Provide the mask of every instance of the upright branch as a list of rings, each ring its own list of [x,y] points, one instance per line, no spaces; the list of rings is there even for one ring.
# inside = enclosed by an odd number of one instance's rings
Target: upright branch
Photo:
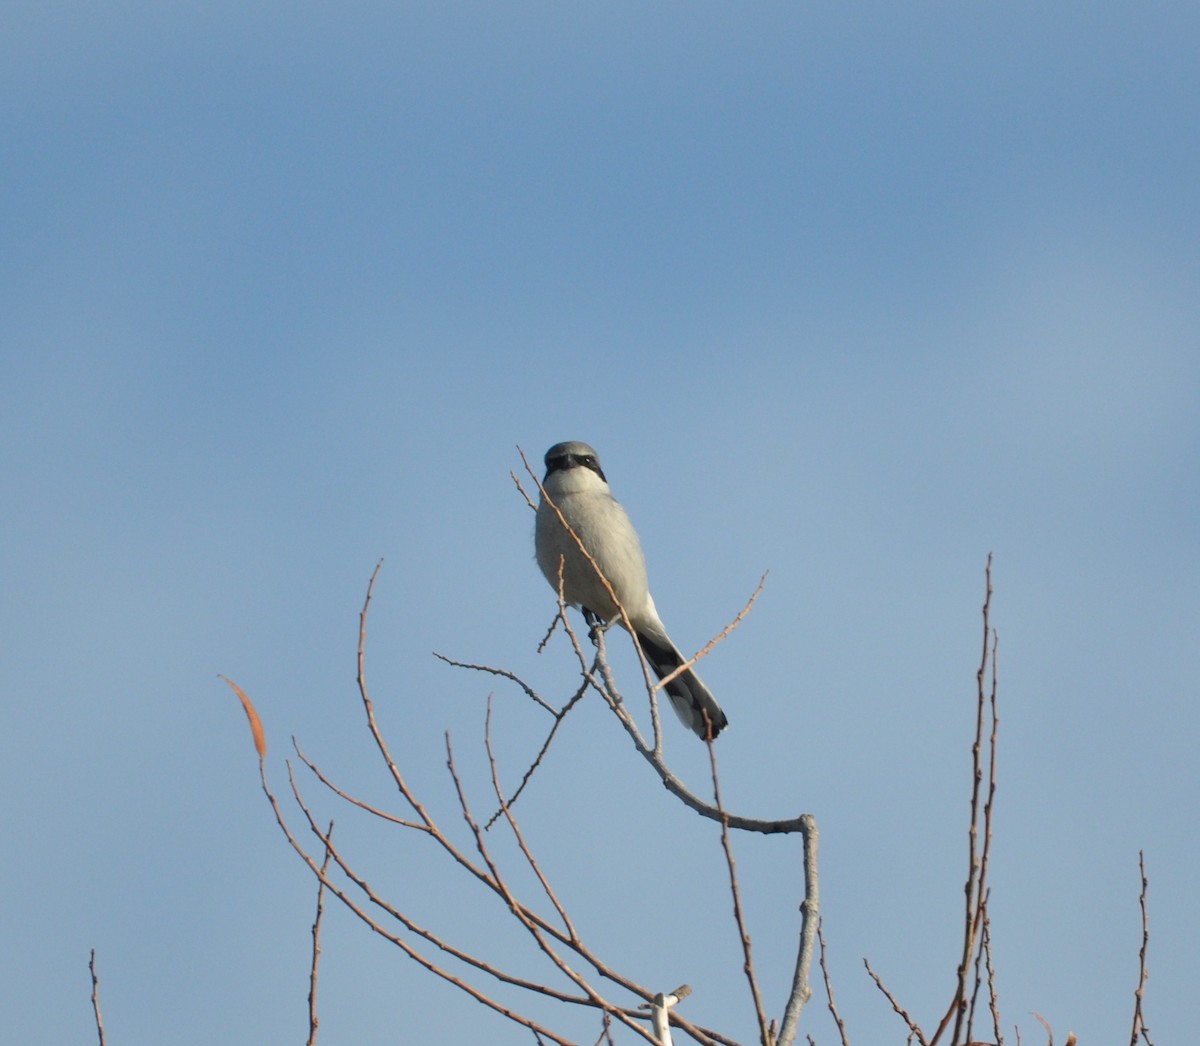
[[[842,1046],[850,1046],[846,1026],[836,1004],[826,958],[827,948],[822,925],[818,920],[816,929],[820,953],[820,966],[825,987],[829,1011],[837,1026]]]
[[[91,999],[96,1027],[100,1046],[105,1046],[106,1038],[100,1008],[98,990],[98,977],[96,971],[96,952],[94,948],[90,952],[89,968],[92,984]]]
[[[792,1046],[798,1031],[801,1013],[812,994],[810,976],[821,919],[819,893],[818,856],[819,835],[815,819],[810,813],[800,816],[803,851],[803,872],[805,895],[801,907],[801,930],[792,986],[776,1040],[776,1046]]]
[[[517,901],[489,850],[483,830],[472,814],[461,779],[456,769],[449,734],[446,738],[447,763],[463,818],[475,841],[476,849],[487,867],[496,886],[496,890],[520,925],[530,934],[538,947],[558,970],[574,983],[591,1003],[652,1043],[653,1038],[620,1008],[606,999],[579,973],[566,960],[554,947],[545,921],[534,917],[528,908]],[[568,918],[566,934],[554,933],[553,937],[579,953],[578,939]],[[543,887],[553,900],[553,894],[534,862],[534,868]]]
[[[998,699],[998,677],[996,663],[998,640],[990,620],[992,585],[992,556],[988,554],[985,571],[985,597],[982,608],[982,637],[980,661],[976,676],[976,715],[972,750],[972,782],[968,836],[968,868],[964,888],[962,947],[956,967],[955,990],[950,1004],[933,1034],[928,1037],[864,959],[867,971],[909,1029],[911,1037],[923,1046],[935,1046],[951,1028],[950,1046],[961,1046],[972,1041],[975,1004],[982,989],[986,986],[997,1044],[1002,1044],[987,911],[989,895],[988,876],[992,837],[992,818],[997,778]]]
[[[1149,938],[1149,926],[1147,900],[1148,879],[1145,866],[1144,851],[1139,851],[1139,865],[1141,884],[1139,899],[1142,928],[1142,939],[1139,954],[1139,977],[1135,995],[1135,1003],[1130,1045],[1137,1046],[1139,1038],[1143,1038],[1147,1046],[1153,1046],[1148,1029],[1144,1026],[1143,1003],[1147,975],[1147,954]]]
[[[310,969],[310,984],[308,998],[309,1024],[309,1035],[306,1046],[315,1046],[320,1022],[316,1003],[317,997],[319,965],[321,953],[320,932],[324,909],[325,883],[332,854],[331,848],[327,845],[318,880],[316,912],[311,932],[312,940],[312,951]],[[334,823],[331,819],[325,837],[331,839]]]
[[[977,677],[976,729],[972,747],[973,776],[968,837],[968,873],[964,888],[965,909],[962,953],[958,968],[957,989],[947,1017],[954,1014],[954,1028],[951,1043],[956,1044],[970,1039],[973,1010],[968,1001],[974,994],[970,981],[973,969],[977,989],[980,976],[979,967],[974,961],[986,914],[987,898],[987,876],[992,836],[991,819],[996,783],[996,743],[998,724],[996,705],[996,654],[997,638],[990,622],[990,610],[993,591],[991,573],[992,557],[989,553],[985,571],[985,598],[982,609],[982,648]],[[987,743],[987,796],[981,801],[984,778],[984,751],[985,738]],[[936,1042],[946,1024],[945,1018],[934,1037]],[[986,729],[990,709],[990,734]]]
[[[727,819],[723,817],[721,823],[721,842],[729,878],[734,918],[743,954],[743,971],[746,976],[759,1028],[761,1046],[774,1046],[763,1005],[752,956],[752,943],[743,912],[741,897]],[[724,813],[714,744],[711,737],[707,742],[715,804],[718,810]]]

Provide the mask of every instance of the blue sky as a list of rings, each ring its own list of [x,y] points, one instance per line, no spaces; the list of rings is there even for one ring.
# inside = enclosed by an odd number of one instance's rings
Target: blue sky
[[[506,666],[560,700],[573,685],[565,646],[535,654],[554,603],[532,560],[532,519],[507,475],[560,439],[589,440],[642,533],[659,608],[680,645],[693,651],[726,623],[769,569],[759,606],[702,670],[733,724],[719,744],[726,801],[750,815],[818,817],[831,974],[852,1042],[900,1041],[905,1031],[861,969],[864,955],[927,1028],[950,999],[959,919],[984,563],[993,552],[1002,721],[992,920],[1005,1034],[1039,1041],[1033,1010],[1086,1044],[1129,1034],[1139,941],[1137,853],[1146,850],[1152,914],[1147,1019],[1158,1043],[1183,1040],[1200,914],[1194,893],[1197,709],[1193,654],[1200,629],[1200,127],[1200,15],[1182,5],[558,5],[64,4],[12,5],[0,34],[0,296],[3,696],[0,768],[4,837],[0,1024],[13,1042],[78,1042],[92,1034],[86,957],[97,948],[109,1037],[122,1043],[303,1042],[313,884],[270,822],[242,713],[216,674],[238,680],[263,714],[277,789],[292,734],[333,777],[395,808],[365,735],[353,685],[357,611],[380,556],[368,655],[378,713],[415,788],[457,829],[441,739],[448,728],[481,807],[487,805],[480,738],[490,680],[446,668],[430,652]],[[753,1041],[716,835],[671,804],[594,699],[575,713],[521,810],[530,837],[600,951],[659,989],[692,983],[687,1016]],[[332,908],[327,914],[321,1005],[323,1043],[530,1041],[526,1034],[452,994]],[[352,816],[306,786],[361,865],[448,937],[539,970],[497,915],[418,844]],[[736,840],[770,1010],[780,1011],[794,955],[800,850],[783,840]],[[519,776],[545,727],[518,692],[495,687],[503,772]],[[668,721],[669,756],[698,789],[706,784],[703,747]],[[826,1044],[837,1035],[818,995],[801,1030]],[[600,1032],[573,1013],[555,1027],[584,1042]],[[631,696],[638,676],[620,643],[613,658]]]

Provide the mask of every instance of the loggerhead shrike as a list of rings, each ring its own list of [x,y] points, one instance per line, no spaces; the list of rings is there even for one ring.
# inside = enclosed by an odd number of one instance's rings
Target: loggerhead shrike
[[[595,450],[583,442],[571,441],[553,445],[545,455],[544,491],[594,559],[629,618],[642,652],[661,680],[686,662],[667,634],[650,594],[643,552],[638,537],[623,507],[613,498]],[[581,608],[591,624],[595,618],[624,624],[616,604],[572,536],[567,532],[553,506],[542,496],[537,512],[535,536],[536,556],[540,569],[557,593],[561,566],[564,602]],[[702,739],[716,737],[727,724],[727,718],[701,679],[689,667],[664,687],[681,721]]]

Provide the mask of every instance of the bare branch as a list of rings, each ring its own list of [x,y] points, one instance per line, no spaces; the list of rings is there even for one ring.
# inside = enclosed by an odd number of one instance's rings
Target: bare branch
[[[516,683],[530,699],[553,716],[554,723],[532,763],[525,772],[518,786],[507,801],[510,805],[515,803],[524,790],[543,761],[564,719],[585,695],[589,684],[585,678],[576,692],[561,709],[557,709],[514,673],[491,666],[460,662],[434,651],[434,656],[450,666],[495,675]],[[483,826],[489,831],[502,814],[498,808]],[[555,626],[560,618],[556,617]]]
[[[397,788],[424,824],[432,829],[434,825],[432,819],[410,790],[392,757],[375,718],[373,703],[369,696],[365,676],[365,645],[367,620],[375,583],[383,563],[382,558],[377,564],[370,578],[360,617],[357,657],[357,683],[367,720],[369,730]]]
[[[689,790],[667,765],[661,754],[646,744],[616,687],[605,653],[602,633],[598,633],[599,638],[594,669],[588,673],[595,686],[600,690],[633,741],[637,750],[651,765],[667,790],[700,815],[721,823],[727,819],[730,828],[767,834],[803,833],[812,815],[804,815],[794,818],[773,821],[747,817],[720,811],[716,806],[705,802]]]
[[[1144,851],[1139,851],[1139,865],[1141,884],[1139,898],[1142,927],[1142,941],[1139,953],[1139,979],[1135,994],[1135,1004],[1130,1046],[1137,1046],[1139,1038],[1143,1038],[1148,1046],[1153,1046],[1148,1030],[1145,1026],[1143,1014],[1143,1001],[1147,976],[1147,954],[1149,938],[1149,926],[1147,900],[1148,879],[1145,867]]]
[[[94,948],[90,952],[89,968],[92,984],[91,1000],[94,1014],[94,1019],[98,1034],[98,1039],[100,1046],[106,1046],[106,1037],[101,1015],[98,991],[98,977],[96,971],[96,952]]]
[[[801,933],[792,987],[785,1009],[777,1040],[777,1046],[792,1046],[798,1031],[799,1021],[803,1008],[811,997],[810,974],[820,920],[818,857],[819,833],[813,815],[805,814],[800,817],[804,854],[805,898],[801,905]]]
[[[310,973],[310,988],[308,998],[310,1032],[307,1046],[315,1046],[320,1021],[316,1006],[319,962],[321,953],[320,932],[324,906],[325,881],[332,852],[327,845],[318,881],[318,887],[315,919],[312,928],[312,955]],[[327,838],[331,837],[335,823],[331,820],[326,833]]]
[[[753,963],[751,938],[745,922],[736,870],[736,865],[730,841],[728,823],[721,798],[720,783],[714,744],[711,736],[707,741],[715,806],[722,813],[721,828],[721,841],[727,867],[735,921],[743,954],[743,971],[747,979],[759,1027],[761,1046],[772,1046],[771,1038]]]
[[[868,973],[895,1011],[904,1021],[912,1034],[922,1046],[929,1046],[928,1041],[919,1027],[883,983],[880,977],[871,967],[868,960],[864,958],[864,964]]]
[[[610,1015],[606,1013],[602,1013],[602,1031],[594,1046],[604,1046],[605,1043],[608,1046],[615,1046],[611,1033],[611,1019]]]
[[[536,513],[537,507],[533,500],[525,490],[518,476],[512,471],[510,471],[510,477],[530,509]],[[530,471],[530,467],[523,451],[518,445],[517,449],[526,467],[526,471]]]
[[[764,572],[751,595],[742,608],[726,626],[692,657],[656,683],[658,689],[664,688],[667,684],[692,667],[732,633],[749,614],[763,590],[769,572]]]
[[[540,705],[550,711],[554,718],[554,722],[533,761],[524,773],[516,789],[506,801],[509,805],[513,805],[523,792],[542,763],[559,729],[567,716],[584,697],[590,684],[586,678],[561,709],[556,709],[521,680],[514,675],[484,666],[464,664],[450,660],[439,655],[435,655],[453,666],[500,674],[510,678],[517,683]],[[502,811],[498,808],[483,826],[488,831],[502,815]],[[491,712],[491,699],[489,696],[488,711],[489,723]]]
[[[342,904],[375,933],[394,944],[421,966],[496,1012],[562,1046],[573,1046],[570,1042],[502,1004],[425,956],[400,936],[387,930],[322,870],[295,838],[269,785],[264,767],[260,762],[260,781],[277,823],[289,844],[310,870]],[[331,840],[322,831],[301,798],[289,762],[288,771],[292,792],[309,825],[310,831],[320,839],[327,852],[338,866],[373,905],[388,913],[407,929],[456,959],[504,983],[524,988],[564,1002],[581,1003],[585,1001],[542,985],[516,978],[449,944],[405,916],[381,898],[364,879],[354,873]]]
[[[455,767],[450,735],[446,733],[445,738],[448,766],[459,802],[462,815],[475,840],[477,850],[488,869],[497,891],[507,904],[511,912],[531,935],[539,948],[555,966],[582,990],[589,1000],[650,1042],[654,1042],[654,1038],[620,1008],[603,997],[559,955],[542,932],[545,922],[531,918],[527,907],[517,902],[489,852],[483,831],[471,813],[461,779]]]
[[[475,864],[453,844],[417,799],[392,759],[375,719],[365,680],[365,629],[375,575],[373,574],[360,618],[358,654],[358,684],[370,731],[398,789],[420,819],[419,824],[394,817],[347,796],[356,805],[401,826],[417,829],[431,836],[461,866],[508,903],[516,901],[504,895],[503,888],[486,869]],[[596,1005],[591,999],[571,996],[542,985],[511,976],[448,944],[413,922],[375,893],[363,878],[356,875],[334,847],[333,856],[338,866],[374,904],[412,931],[458,959],[504,982],[575,1004]],[[643,999],[651,999],[652,993],[611,968],[566,932],[557,928],[524,906],[520,906],[520,918],[528,920],[560,942],[572,946],[600,975]],[[342,892],[334,891],[336,896],[375,931],[400,946],[420,963],[435,972],[439,972],[435,966],[376,924]],[[726,1038],[672,1015],[672,1020],[700,1043],[731,1043]],[[324,838],[311,815],[300,799],[293,782],[293,791],[313,831],[324,845]],[[294,848],[317,875],[314,863],[291,838],[277,811],[277,818]],[[327,781],[318,769],[301,756],[319,778],[339,795],[346,795]],[[457,984],[457,979],[448,974],[447,979]]]
[[[1004,1040],[1002,1032],[1002,1023],[998,1007],[998,997],[995,980],[995,973],[992,960],[991,935],[991,929],[990,918],[985,914],[982,928],[981,945],[981,950],[985,963],[988,989],[989,1006],[992,1018],[996,1046],[1004,1046]]]
[[[511,804],[504,799],[500,783],[497,763],[492,745],[491,734],[491,720],[492,704],[489,699],[485,727],[485,744],[494,792],[500,807],[498,814],[504,817],[510,828],[521,852],[562,921],[564,928],[572,944],[580,939],[568,914],[556,895],[526,843],[517,821],[511,811]]]
[[[344,801],[382,820],[395,825],[431,835],[435,834],[429,824],[405,819],[380,809],[346,792],[330,780],[300,747],[297,740],[294,736],[291,741],[298,757],[322,784]]]
[[[395,787],[413,814],[403,818],[360,800],[335,785],[295,744],[298,757],[320,783],[346,802],[397,827],[411,829],[431,839],[466,872],[502,900],[545,956],[582,994],[574,994],[516,976],[451,943],[416,922],[382,897],[339,851],[332,839],[332,823],[323,830],[301,795],[291,762],[286,763],[291,794],[323,852],[321,863],[296,839],[267,780],[261,730],[255,732],[262,788],[284,838],[319,882],[317,913],[313,928],[313,955],[309,997],[310,1045],[315,1044],[319,1024],[315,1003],[325,891],[334,897],[370,930],[400,948],[411,960],[501,1015],[529,1029],[539,1041],[567,1044],[567,1040],[499,1001],[418,947],[422,940],[455,962],[504,984],[561,1002],[598,1008],[605,1020],[605,1038],[614,1020],[649,1042],[659,1042],[643,1025],[649,1015],[607,1000],[573,967],[574,957],[591,966],[597,975],[648,1002],[657,996],[607,965],[586,946],[533,855],[512,812],[512,799],[505,799],[491,739],[491,699],[485,729],[485,741],[497,803],[525,859],[553,908],[557,922],[551,922],[515,897],[489,851],[485,834],[472,814],[447,735],[447,763],[464,819],[474,838],[478,859],[467,855],[445,833],[409,785],[392,756],[378,724],[366,681],[365,658],[367,619],[382,559],[372,573],[358,620],[357,684],[367,726]],[[532,700],[555,715],[555,724],[534,763],[522,781],[522,788],[543,758],[563,718],[591,685],[630,728],[643,753],[650,753],[666,771],[660,752],[647,747],[614,685],[604,655],[603,630],[597,629],[597,655],[590,667],[560,602],[560,616],[583,668],[583,684],[562,710],[556,711],[513,673],[443,660],[456,666],[482,670],[518,683]],[[806,871],[809,860],[807,841],[815,842],[815,824],[755,821],[730,815],[722,809],[713,763],[715,807],[691,797],[712,818],[720,821],[735,892],[737,886],[728,834],[730,826],[770,832],[806,831]],[[705,1046],[736,1046],[733,1040],[679,1017],[661,995],[671,1025]],[[254,728],[253,706],[239,693]],[[388,928],[389,918],[403,929]],[[739,928],[749,945],[743,920]],[[762,1026],[762,1002],[756,1000]]]
[[[850,1046],[847,1032],[844,1022],[836,1005],[826,959],[826,944],[823,932],[823,920],[817,920],[817,933],[820,950],[820,964],[827,997],[829,1010],[837,1026],[842,1046]]]
[[[986,877],[991,838],[991,813],[996,781],[995,743],[997,730],[995,656],[996,638],[990,624],[990,612],[993,589],[991,577],[992,557],[989,553],[985,570],[985,598],[982,609],[982,651],[977,677],[976,729],[972,747],[972,764],[973,772],[968,839],[968,872],[964,890],[965,910],[963,940],[955,994],[951,1007],[931,1041],[937,1042],[952,1012],[954,1016],[953,1044],[962,1041],[964,1026],[969,1030],[968,981],[972,968],[986,903]],[[989,792],[981,807],[981,789],[984,778],[982,756],[989,703],[987,682],[989,664],[991,664],[991,733],[989,739]]]
[[[509,805],[514,804],[523,792],[535,773],[542,763],[555,737],[567,714],[576,706],[586,693],[589,685],[586,679],[567,702],[562,709],[555,713],[555,720],[535,758],[523,775],[519,784],[507,801]],[[502,814],[499,808],[489,819],[484,828],[489,830]]]
[[[434,651],[433,656],[451,666],[489,674],[506,679],[517,684],[530,699],[552,715],[558,717],[561,713],[543,698],[518,676],[511,671],[491,666],[456,661],[447,656]]]

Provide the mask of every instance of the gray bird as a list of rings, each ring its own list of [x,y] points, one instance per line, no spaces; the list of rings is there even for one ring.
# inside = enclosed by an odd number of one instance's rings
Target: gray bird
[[[624,508],[613,498],[595,450],[579,440],[555,444],[545,454],[544,490],[596,562],[625,610],[645,657],[661,680],[686,662],[667,633],[650,594],[644,557],[639,538]],[[561,563],[564,602],[580,608],[590,623],[597,619],[625,624],[611,596],[544,496],[537,510],[535,537],[536,557],[541,570],[557,593]],[[688,668],[664,687],[681,721],[702,739],[716,737],[729,721],[697,673]]]

